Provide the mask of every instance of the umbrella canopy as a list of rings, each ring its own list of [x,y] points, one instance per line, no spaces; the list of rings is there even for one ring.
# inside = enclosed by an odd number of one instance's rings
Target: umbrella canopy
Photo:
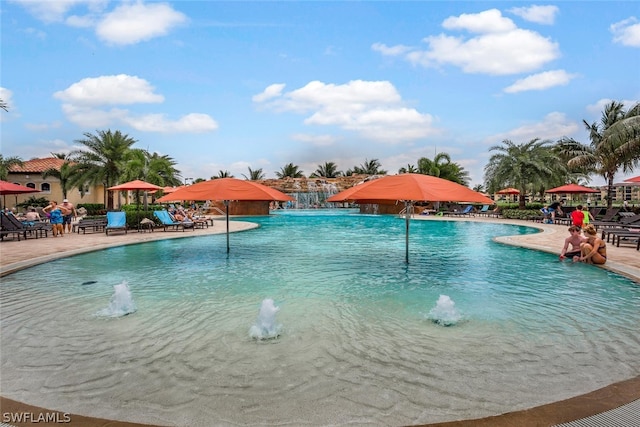
[[[229,209],[228,205],[230,200],[241,201],[294,201],[295,199],[277,190],[253,181],[236,179],[237,178],[220,178],[201,182],[180,188],[173,192],[158,199],[159,202],[163,202],[179,200],[195,200],[200,201],[209,200],[224,201],[226,209],[227,253],[230,251],[229,242]]]
[[[489,204],[494,203],[491,199],[462,185],[440,178],[428,175],[407,173],[403,174],[386,176],[357,185],[332,196],[326,200],[330,202],[351,201],[362,203],[378,203],[386,201],[422,201],[441,202],[448,201],[477,203],[482,204]]]
[[[598,190],[572,183],[551,189],[546,191],[546,193],[555,193],[570,194],[593,193],[598,193]]]
[[[113,191],[127,191],[131,190],[132,191],[137,190],[150,191],[154,191],[161,190],[162,187],[140,180],[135,180],[121,184],[108,188],[108,190]]]
[[[166,186],[162,188],[162,190],[164,194],[168,194],[173,192],[181,188],[186,187],[184,186],[180,186],[176,187],[170,186]]]
[[[38,190],[20,185],[5,181],[0,180],[0,195],[3,195],[3,202],[3,206],[6,206],[6,201],[4,200],[4,196],[8,194],[20,194],[40,192]]]
[[[241,201],[291,201],[296,200],[291,197],[277,190],[253,181],[236,179],[237,178],[220,178],[201,182],[180,188],[168,195],[162,197],[157,201],[162,202],[177,200],[195,200],[202,201],[207,200],[228,201],[232,200]]]
[[[624,182],[636,183],[640,183],[640,176],[635,176],[637,177],[634,177],[624,180]]]
[[[496,194],[507,195],[513,195],[520,194],[520,192],[518,189],[509,187],[511,188],[507,188],[497,191]]]
[[[13,194],[19,194],[28,193],[39,192],[39,190],[12,183],[6,181],[0,180],[0,195]]]
[[[357,185],[332,196],[327,199],[328,202],[350,201],[360,203],[382,203],[396,201],[404,201],[406,206],[406,252],[405,259],[408,264],[409,229],[410,207],[414,201],[448,202],[464,202],[484,204],[492,204],[493,200],[460,184],[429,175],[407,173],[398,175],[386,176]]]
[[[108,188],[108,190],[113,191],[155,191],[160,190],[163,188],[157,185],[141,180],[135,180],[114,186]],[[139,222],[140,211],[140,207],[139,200],[137,200],[137,216]],[[147,206],[147,198],[145,192],[145,200],[144,198],[145,209]],[[140,225],[138,222],[138,230],[140,229]]]

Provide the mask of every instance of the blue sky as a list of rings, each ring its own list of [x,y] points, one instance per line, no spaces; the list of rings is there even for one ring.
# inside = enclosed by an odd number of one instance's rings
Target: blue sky
[[[598,1],[555,2],[427,1],[270,2],[57,0],[53,1],[9,0],[1,2],[1,60],[0,96],[11,109],[0,113],[3,155],[28,159],[76,149],[74,141],[97,130],[118,129],[137,140],[136,146],[173,157],[184,177],[207,178],[225,169],[239,178],[260,167],[270,179],[287,163],[295,163],[308,176],[319,164],[333,160],[342,171],[376,158],[389,173],[442,151],[470,172],[471,185],[482,184],[490,147],[506,139],[520,143],[535,138],[556,140],[566,135],[588,143],[582,120],[599,121],[603,106],[612,99],[630,106],[640,100],[640,2]],[[615,180],[639,174],[638,170]]]

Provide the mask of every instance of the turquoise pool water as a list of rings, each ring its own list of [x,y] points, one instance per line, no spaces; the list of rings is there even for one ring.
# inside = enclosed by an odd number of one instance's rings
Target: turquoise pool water
[[[404,220],[390,216],[347,215],[330,211],[285,211],[273,216],[247,219],[262,227],[231,235],[231,252],[227,257],[225,235],[198,237],[121,247],[63,259],[3,277],[1,292],[2,395],[48,407],[97,416],[168,425],[306,424],[313,425],[406,425],[487,416],[559,400],[640,374],[640,341],[638,337],[640,288],[625,278],[588,265],[557,262],[557,256],[493,243],[494,236],[535,232],[532,228],[468,222],[412,221],[410,233],[410,264],[405,264]],[[264,299],[271,298],[280,309],[276,316],[282,334],[276,340],[256,341],[248,335]],[[126,280],[138,311],[122,318],[105,318],[94,315],[107,307],[116,285]],[[451,298],[462,320],[447,328],[432,322],[429,314],[442,294]]]

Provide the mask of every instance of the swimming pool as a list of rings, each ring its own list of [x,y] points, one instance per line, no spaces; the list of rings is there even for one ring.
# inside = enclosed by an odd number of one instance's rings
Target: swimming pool
[[[390,216],[340,215],[328,211],[290,212],[254,219],[262,227],[232,236],[231,253],[228,257],[223,234],[121,247],[63,259],[3,277],[2,291],[2,395],[46,407],[90,415],[165,425],[287,424],[336,425],[345,424],[404,425],[488,416],[559,400],[640,374],[640,343],[636,333],[639,321],[640,289],[629,280],[593,266],[557,262],[556,256],[494,243],[491,237],[534,232],[531,228],[482,223],[417,221],[411,223],[411,264],[404,264],[404,220]],[[248,336],[264,298],[272,298],[278,307],[277,322],[283,326],[278,339],[257,341]],[[138,311],[126,317],[106,318],[94,315],[108,306],[116,285],[127,280]],[[462,318],[455,326],[443,327],[433,322],[429,315],[442,294],[452,299]]]

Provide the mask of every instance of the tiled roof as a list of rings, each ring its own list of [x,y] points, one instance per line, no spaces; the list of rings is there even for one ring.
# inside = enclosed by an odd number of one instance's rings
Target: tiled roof
[[[41,173],[48,169],[53,168],[59,170],[62,165],[64,164],[65,160],[52,157],[47,158],[38,158],[25,161],[23,166],[19,166],[15,165],[10,168],[9,173]]]

